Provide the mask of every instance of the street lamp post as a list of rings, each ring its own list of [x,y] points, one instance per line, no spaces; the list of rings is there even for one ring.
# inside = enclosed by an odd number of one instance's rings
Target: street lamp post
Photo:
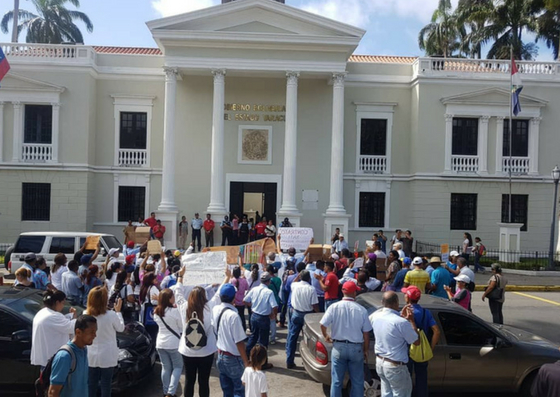
[[[560,179],[560,169],[557,164],[552,171],[551,175],[554,183],[554,193],[553,210],[551,224],[549,254],[548,270],[554,270],[554,255],[555,257],[554,241],[555,233],[557,204],[558,186]]]

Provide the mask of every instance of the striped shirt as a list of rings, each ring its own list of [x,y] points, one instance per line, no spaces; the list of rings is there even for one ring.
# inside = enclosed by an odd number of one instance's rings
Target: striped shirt
[[[426,271],[421,269],[415,268],[407,273],[404,280],[405,284],[417,286],[423,293],[425,290],[426,284],[430,282],[430,277]]]

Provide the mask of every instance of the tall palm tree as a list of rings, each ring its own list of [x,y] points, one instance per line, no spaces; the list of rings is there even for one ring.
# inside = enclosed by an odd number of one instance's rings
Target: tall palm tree
[[[481,35],[482,30],[489,20],[494,10],[494,4],[493,0],[459,0],[458,6],[455,13],[457,22],[459,26],[463,26],[467,32],[464,38],[463,45],[465,53],[470,57],[482,59],[482,46],[488,40]]]
[[[425,51],[428,56],[441,56],[448,57],[452,56],[455,51],[460,50],[460,41],[459,43],[460,32],[454,16],[452,10],[451,0],[439,0],[438,7],[434,12],[430,23],[421,29],[418,37],[418,41],[420,49]]]
[[[23,29],[27,29],[26,42],[31,43],[42,43],[59,44],[63,42],[84,43],[82,34],[78,26],[73,22],[76,20],[82,21],[85,25],[88,32],[93,32],[93,25],[86,14],[78,11],[67,9],[66,4],[69,3],[78,8],[80,4],[79,0],[31,0],[37,10],[36,14],[25,10],[19,9],[19,15],[20,21],[18,25],[18,37]],[[3,17],[0,23],[1,32],[8,33],[8,23],[14,18],[14,11],[9,11]]]
[[[540,7],[545,10],[545,11],[537,17],[537,36],[536,40],[543,40],[548,48],[552,48],[555,59],[559,60],[560,50],[560,0],[535,0],[535,7]]]

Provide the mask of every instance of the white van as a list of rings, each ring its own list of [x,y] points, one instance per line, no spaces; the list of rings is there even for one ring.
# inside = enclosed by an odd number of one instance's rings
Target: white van
[[[27,232],[21,233],[14,246],[7,268],[10,273],[14,273],[24,262],[24,258],[27,253],[32,252],[44,258],[50,267],[54,262],[54,258],[58,253],[62,253],[66,254],[68,261],[72,260],[74,255],[83,245],[87,236],[93,235],[97,236],[101,236],[101,248],[98,256],[94,263],[99,266],[104,263],[108,252],[112,247],[121,250],[119,260],[124,263],[124,256],[122,252],[123,246],[115,236],[109,234],[80,232]],[[86,251],[86,253],[93,253],[93,251]]]

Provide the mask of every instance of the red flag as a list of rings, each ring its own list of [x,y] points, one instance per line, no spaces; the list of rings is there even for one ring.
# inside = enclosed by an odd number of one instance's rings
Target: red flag
[[[10,66],[6,57],[1,47],[0,48],[0,82],[8,72],[10,70]]]

